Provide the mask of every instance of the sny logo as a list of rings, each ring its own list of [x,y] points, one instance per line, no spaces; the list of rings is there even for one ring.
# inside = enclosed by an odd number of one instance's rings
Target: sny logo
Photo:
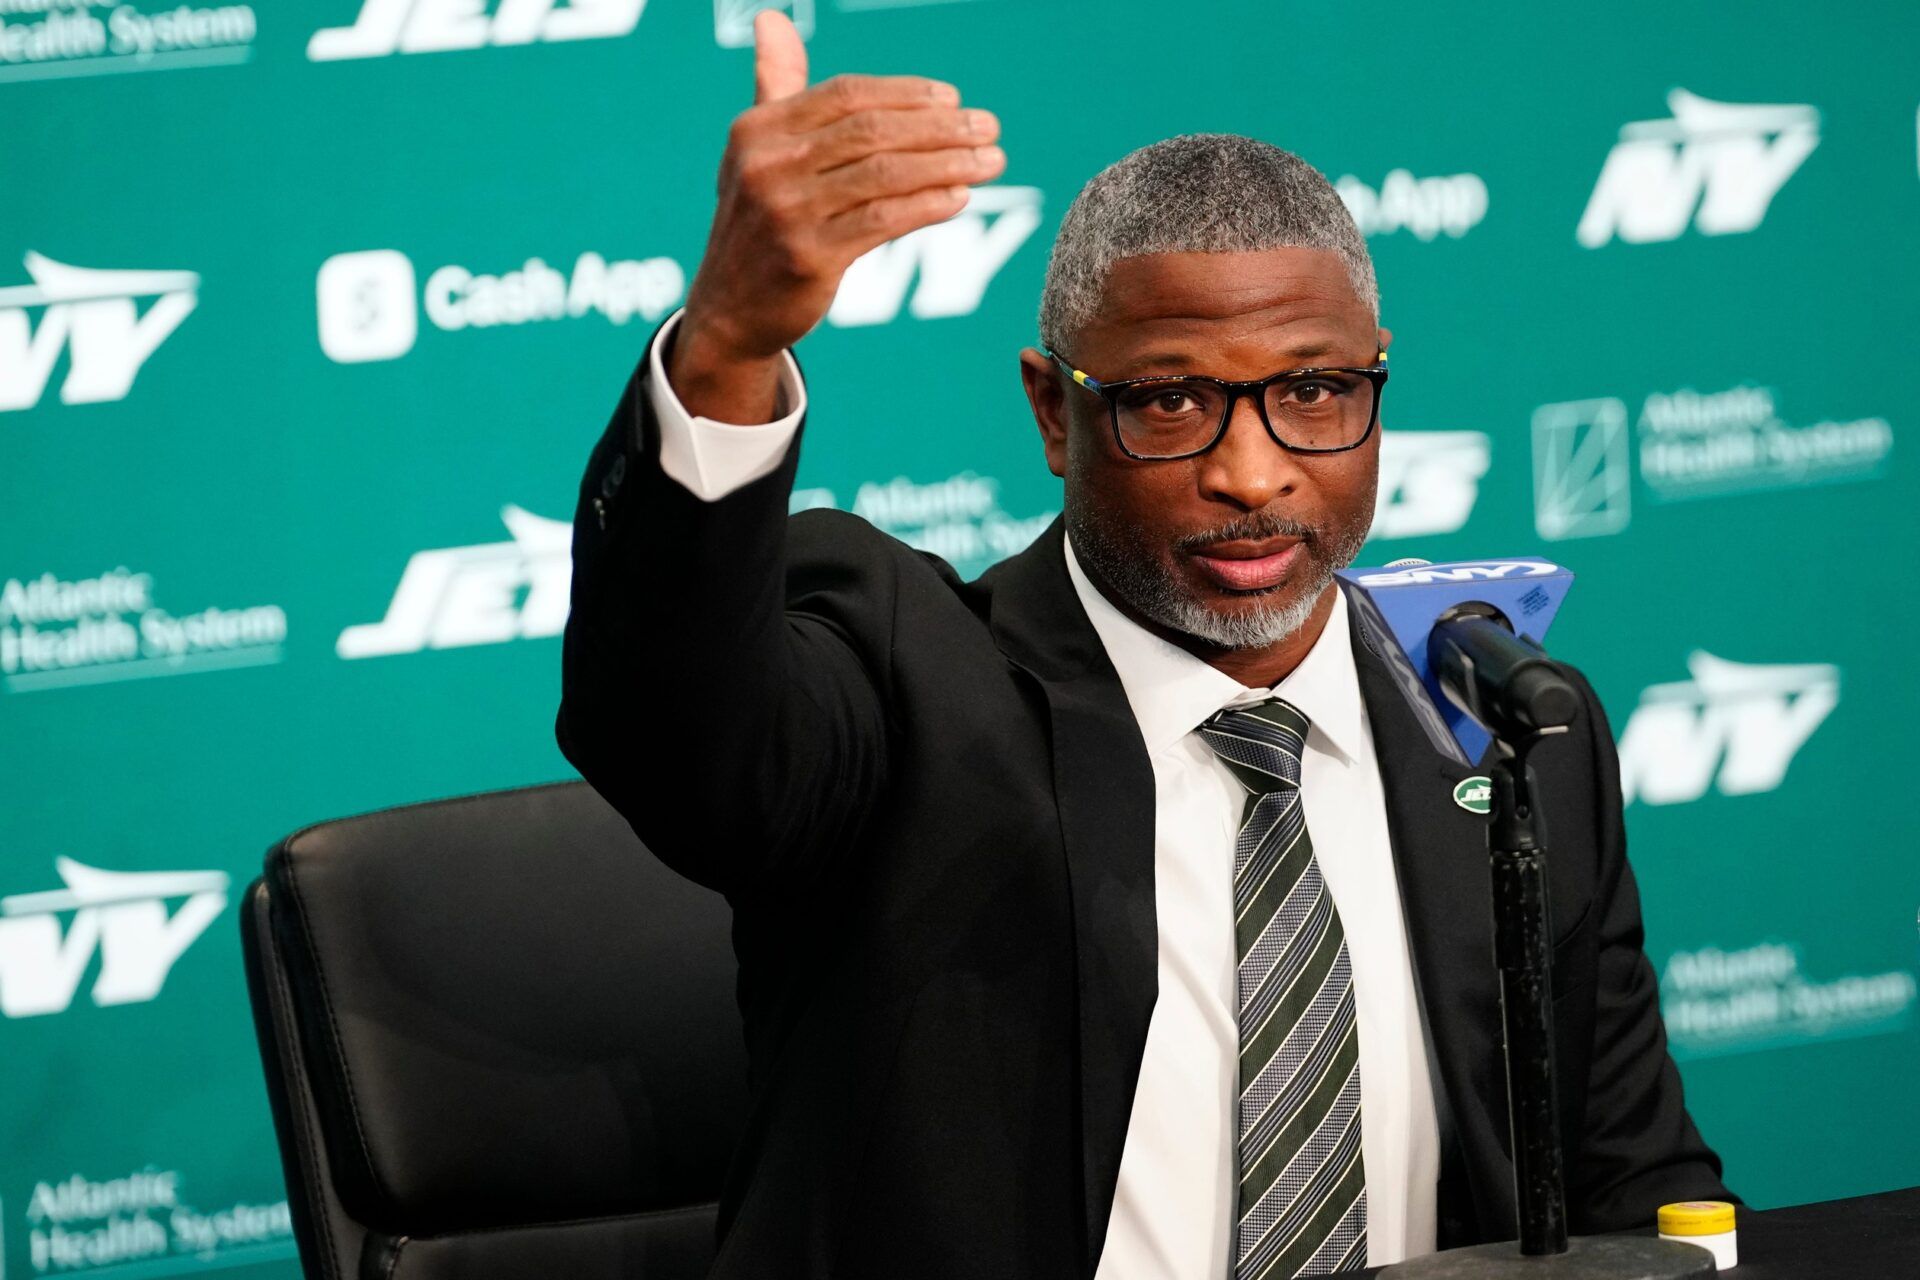
[[[1691,222],[1705,235],[1751,232],[1760,225],[1776,193],[1810,155],[1820,142],[1818,110],[1809,105],[1751,105],[1714,102],[1677,88],[1668,95],[1672,118],[1624,124],[1578,225],[1575,237],[1582,246],[1598,249],[1616,236],[1628,244],[1667,241],[1679,237]]]
[[[1565,575],[1566,569],[1546,561],[1490,561],[1486,562],[1457,562],[1441,564],[1420,564],[1400,569],[1388,568],[1366,573],[1358,577],[1359,584],[1367,588],[1419,587],[1443,584],[1466,584]]]
[[[121,873],[96,869],[61,856],[54,863],[67,888],[0,897],[0,1014],[15,1018],[58,1013],[68,1009],[97,950],[101,963],[91,991],[93,1003],[104,1006],[150,1001],[157,996],[176,961],[226,907],[228,876],[217,871]],[[63,934],[58,913],[74,912]],[[185,899],[169,916],[166,901],[177,898]]]
[[[1035,187],[987,186],[974,189],[966,206],[955,216],[880,245],[854,261],[847,270],[826,319],[835,326],[848,327],[883,324],[895,320],[904,304],[915,318],[953,317],[974,313],[995,275],[1041,224],[1041,191]],[[917,273],[918,285],[907,298]]]
[[[1828,664],[1782,665],[1742,664],[1696,650],[1687,661],[1694,680],[1647,687],[1618,744],[1625,801],[1661,805],[1697,801],[1715,782],[1722,795],[1765,793],[1780,786],[1796,754],[1839,703],[1840,669]]]
[[[199,275],[188,271],[106,270],[68,266],[31,251],[23,259],[34,284],[0,288],[0,411],[31,409],[40,401],[62,349],[69,351],[69,366],[59,394],[62,404],[113,402],[125,398],[144,363],[196,307]],[[30,323],[27,308],[45,307],[37,329]],[[155,298],[142,315],[136,299]]]
[[[380,623],[351,626],[340,634],[336,648],[340,658],[353,659],[551,636],[563,630],[569,607],[571,526],[567,521],[547,519],[510,504],[501,511],[513,541],[417,552],[410,559],[385,617]]]
[[[647,0],[574,0],[561,6],[554,0],[502,0],[490,14],[487,0],[366,0],[353,26],[322,29],[309,38],[308,59],[322,61],[480,48],[487,45],[508,46],[535,42],[621,37],[634,30]]]

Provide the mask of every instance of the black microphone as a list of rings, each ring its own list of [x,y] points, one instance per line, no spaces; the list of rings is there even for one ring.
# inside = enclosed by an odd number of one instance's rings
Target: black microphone
[[[1512,623],[1498,607],[1477,599],[1450,606],[1433,626],[1428,645],[1428,660],[1446,698],[1496,736],[1504,739],[1570,725],[1580,707],[1580,695],[1537,645],[1515,634]]]

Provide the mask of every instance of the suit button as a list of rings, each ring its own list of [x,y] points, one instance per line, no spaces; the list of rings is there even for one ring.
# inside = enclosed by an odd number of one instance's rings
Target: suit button
[[[596,516],[598,526],[603,532],[607,525],[607,515],[605,503],[600,497],[592,500],[592,507]]]

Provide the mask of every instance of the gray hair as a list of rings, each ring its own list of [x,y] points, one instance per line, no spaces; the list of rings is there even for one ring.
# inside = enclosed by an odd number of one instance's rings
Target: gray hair
[[[1378,287],[1366,243],[1344,203],[1324,176],[1295,154],[1247,136],[1219,133],[1179,135],[1133,151],[1092,178],[1069,206],[1053,245],[1039,308],[1039,336],[1054,350],[1097,315],[1109,270],[1120,259],[1154,253],[1252,251],[1285,247],[1324,248],[1341,255],[1357,297],[1378,317]]]

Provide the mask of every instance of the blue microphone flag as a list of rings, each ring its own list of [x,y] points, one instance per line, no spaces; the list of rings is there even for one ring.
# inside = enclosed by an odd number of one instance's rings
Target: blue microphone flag
[[[1343,570],[1338,573],[1361,604],[1361,624],[1384,637],[1398,653],[1387,658],[1416,712],[1441,752],[1467,765],[1479,761],[1491,741],[1490,733],[1445,697],[1429,659],[1428,643],[1434,625],[1450,608],[1470,602],[1483,602],[1501,610],[1521,637],[1541,645],[1575,576],[1568,569],[1538,557],[1513,557],[1495,560],[1405,564]],[[1405,660],[1405,669],[1393,660],[1395,655]]]

